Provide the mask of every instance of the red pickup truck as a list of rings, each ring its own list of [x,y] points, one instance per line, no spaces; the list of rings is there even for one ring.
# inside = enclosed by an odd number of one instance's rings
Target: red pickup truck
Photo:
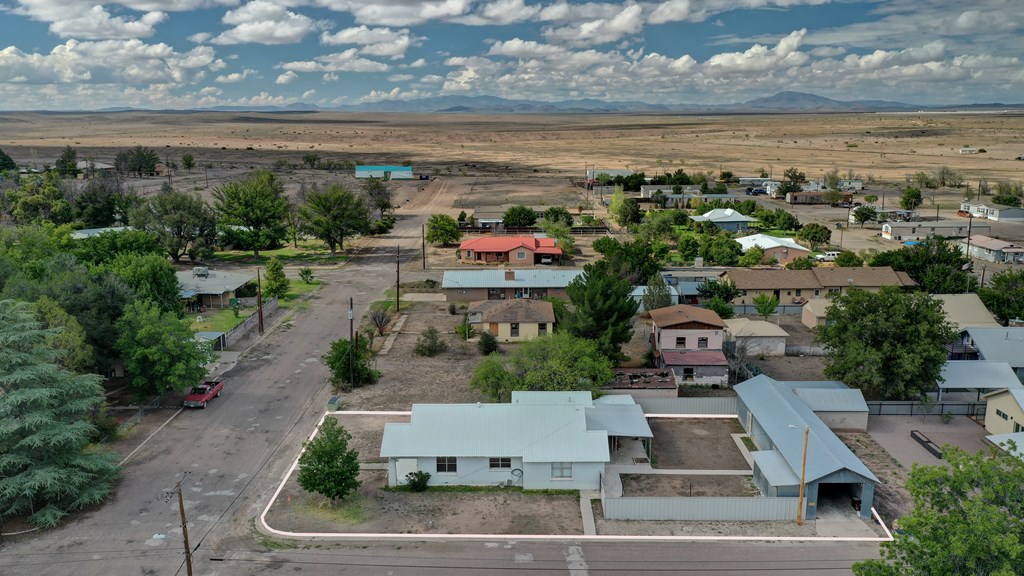
[[[184,399],[183,406],[194,408],[206,408],[208,402],[214,398],[220,396],[224,386],[224,380],[219,380],[215,381],[207,381],[200,385],[192,388],[190,392]]]

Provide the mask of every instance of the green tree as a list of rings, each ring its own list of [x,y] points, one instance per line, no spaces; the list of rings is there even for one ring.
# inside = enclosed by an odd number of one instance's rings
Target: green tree
[[[151,174],[156,171],[156,167],[159,162],[159,157],[155,150],[141,145],[138,145],[126,152],[119,153],[115,159],[115,165],[120,172],[129,174],[133,173],[140,177],[146,174]]]
[[[508,208],[503,215],[503,224],[508,227],[531,227],[536,223],[537,219],[535,211],[528,206],[516,205]]]
[[[574,279],[566,288],[566,292],[575,308],[561,324],[562,329],[575,336],[593,341],[602,354],[612,360],[617,360],[622,357],[620,346],[632,338],[632,320],[640,304],[631,297],[633,284],[614,275],[604,260],[585,265],[583,274]]]
[[[496,338],[488,331],[483,330],[478,340],[478,349],[484,357],[499,351],[500,346]]]
[[[74,215],[73,208],[62,186],[66,186],[55,172],[48,172],[41,175],[30,175],[21,179],[21,186],[8,191],[9,212],[17,224],[37,224],[50,223],[58,225],[72,222]]]
[[[814,260],[810,258],[798,258],[785,265],[785,269],[796,270],[809,270],[817,266]]]
[[[621,185],[614,186],[614,188],[612,196],[610,200],[608,210],[610,215],[614,217],[621,212],[625,201],[625,196],[624,191]]]
[[[393,209],[393,193],[386,181],[381,179],[371,177],[363,181],[362,186],[363,192],[369,206],[379,212],[380,218],[385,218],[385,213]]]
[[[287,234],[285,222],[288,211],[288,201],[284,194],[283,184],[269,171],[257,171],[244,180],[231,182],[212,192],[215,199],[214,209],[219,213],[224,224],[236,226],[235,232],[245,245],[253,250],[253,254],[258,257],[260,249],[267,249],[280,244]]]
[[[739,258],[736,265],[743,267],[750,267],[760,265],[764,258],[764,250],[758,246],[755,245],[745,251]]]
[[[687,261],[692,261],[698,256],[700,248],[700,240],[698,236],[690,233],[684,233],[680,238],[678,244],[678,250],[681,257]]]
[[[208,343],[196,341],[193,336],[189,319],[180,319],[170,312],[161,312],[157,304],[147,300],[140,300],[126,306],[123,315],[116,323],[120,336],[117,341],[117,349],[124,361],[125,371],[133,394],[138,401],[170,391],[186,390],[200,382],[206,374],[205,366],[211,359],[211,351]]]
[[[58,525],[68,514],[104,502],[119,474],[118,454],[88,449],[89,439],[96,431],[87,417],[103,403],[103,392],[100,376],[74,374],[56,364],[57,352],[47,345],[49,334],[34,317],[31,304],[3,299],[0,303],[0,368],[0,438],[0,523],[25,514],[36,527],[49,528]]]
[[[1007,451],[992,448],[972,454],[948,444],[943,448],[943,458],[949,465],[914,465],[906,484],[914,507],[909,514],[899,519],[901,533],[897,533],[894,540],[881,543],[881,560],[870,560],[854,564],[854,574],[861,576],[918,576],[1009,575],[1024,574],[1024,490],[1024,461]],[[1011,450],[1021,447],[1007,446]]]
[[[882,252],[874,256],[870,261],[871,266],[888,266],[898,271],[904,271],[915,281],[922,290],[931,294],[961,293],[967,290],[977,290],[977,281],[969,272],[971,260],[959,250],[939,237],[934,237],[912,246],[905,246],[897,250]]]
[[[922,292],[904,292],[895,287],[885,286],[875,293],[853,288],[835,297],[826,315],[827,323],[816,328],[815,340],[825,347],[825,375],[862,390],[869,398],[887,400],[917,400],[934,390],[940,378],[947,354],[944,345],[956,339],[957,331],[946,319],[941,302]]]
[[[713,236],[703,235],[700,239],[699,255],[704,259],[705,263],[723,266],[733,266],[737,264],[743,252],[742,246],[728,235],[717,235]]]
[[[56,351],[55,361],[67,371],[77,373],[84,373],[89,371],[94,363],[93,349],[89,344],[84,330],[79,322],[62,308],[58,302],[48,296],[43,295],[34,303],[37,318],[47,330],[46,343],[47,347]]]
[[[365,201],[338,184],[334,184],[323,190],[314,189],[306,194],[306,203],[301,209],[301,217],[304,223],[304,230],[311,235],[325,242],[334,256],[339,248],[343,249],[344,237],[366,232],[369,227],[369,213]]]
[[[414,351],[417,355],[429,357],[433,357],[440,354],[448,349],[448,344],[442,339],[438,330],[433,326],[428,326],[424,332],[418,337],[414,346]]]
[[[920,189],[918,188],[907,186],[903,192],[900,201],[901,209],[913,211],[923,203],[923,197]]]
[[[0,171],[17,170],[17,165],[9,155],[2,150],[0,150]]]
[[[126,283],[134,292],[137,300],[148,300],[155,304],[162,313],[170,313],[180,318],[184,313],[177,276],[174,269],[163,254],[148,254],[120,253],[109,264],[110,269]]]
[[[822,197],[825,202],[830,206],[835,206],[843,202],[846,197],[842,191],[832,189],[828,189],[823,193]]]
[[[979,295],[987,308],[1004,324],[1010,319],[1019,318],[1024,318],[1024,269],[1019,268],[1006,270],[993,275],[988,285],[979,289]]]
[[[428,219],[426,225],[426,241],[432,244],[440,244],[445,246],[459,242],[462,236],[462,233],[456,220],[447,214],[433,214]]]
[[[325,365],[331,370],[332,382],[344,390],[376,383],[382,373],[372,368],[373,353],[370,349],[369,339],[356,337],[355,346],[347,339],[341,339],[333,341],[329,351],[324,357]]]
[[[283,264],[276,257],[272,257],[267,263],[263,289],[263,293],[268,297],[282,298],[288,293],[290,281],[285,274]]]
[[[598,348],[597,344],[589,339],[576,337],[563,331],[542,336],[521,344],[506,361],[499,355],[493,354],[484,359],[477,368],[469,385],[498,403],[510,401],[512,391],[520,390],[543,391],[601,391],[613,378],[612,363]]]
[[[605,237],[594,243],[595,250],[603,250],[604,262],[609,272],[633,285],[639,284],[660,271],[660,262],[667,254],[667,247],[663,245],[654,246],[650,243],[638,240],[621,242],[609,237]]]
[[[358,462],[359,454],[356,450],[348,448],[352,437],[338,422],[334,416],[326,416],[315,437],[304,444],[304,450],[299,459],[297,481],[304,490],[322,495],[333,501],[344,498],[358,489],[362,485],[358,478],[360,467]]]
[[[195,161],[194,156],[190,153],[184,153],[181,158],[181,164],[184,169],[190,173],[195,166]]]
[[[830,170],[826,171],[823,176],[823,183],[828,190],[840,191],[841,178],[837,167],[833,166]]]
[[[152,255],[163,256],[163,250],[155,237],[146,231],[138,230],[122,230],[118,231],[106,231],[98,235],[92,236],[75,241],[68,251],[75,255],[78,261],[90,265],[101,265],[108,264],[121,255]]]
[[[572,226],[574,221],[573,217],[567,208],[560,206],[553,206],[544,211],[544,219],[545,219],[551,222],[562,222],[568,226]]]
[[[304,154],[302,158],[302,164],[311,169],[315,169],[320,163],[321,159],[319,155],[315,153],[310,152]]]
[[[870,194],[864,196],[864,201],[869,204],[873,204],[879,200],[879,197],[876,195]]]
[[[698,295],[705,300],[709,300],[717,297],[726,302],[730,302],[740,296],[741,292],[732,281],[726,279],[722,280],[706,280],[698,286]]]
[[[665,278],[659,273],[651,276],[647,283],[646,290],[641,300],[644,310],[652,310],[666,307],[672,305],[672,296],[669,287],[666,283]]]
[[[723,320],[731,318],[735,316],[735,309],[733,305],[719,296],[713,296],[705,305],[706,308],[715,312]]]
[[[117,224],[127,224],[129,212],[144,201],[132,190],[124,186],[121,179],[112,177],[100,177],[88,180],[78,195],[74,197],[72,204],[74,218],[85,227],[98,228],[113,226]]]
[[[643,215],[640,209],[638,200],[635,198],[626,198],[618,211],[613,213],[617,223],[623,227],[627,227],[631,225],[640,223],[643,219]]]
[[[816,249],[818,245],[826,244],[830,242],[832,232],[826,226],[815,223],[811,223],[803,226],[796,234],[796,238],[808,242],[812,249]]]
[[[217,222],[217,215],[204,200],[197,195],[172,190],[161,191],[130,212],[129,219],[132,226],[155,235],[162,248],[177,264],[186,253],[194,263],[211,255],[216,242]]]
[[[834,262],[835,266],[840,267],[862,267],[864,263],[864,259],[862,257],[851,251],[842,251],[836,258]]]
[[[1007,206],[1019,207],[1021,204],[1021,198],[1017,196],[1007,195],[995,195],[992,199],[993,203],[999,204]]]
[[[771,315],[775,313],[780,301],[777,295],[762,292],[759,294],[753,297],[752,301],[758,314],[766,320]]]
[[[855,221],[860,224],[862,229],[866,222],[872,221],[877,219],[877,211],[873,206],[867,205],[863,205],[854,209],[853,213]]]
[[[69,145],[67,145],[60,156],[55,163],[55,168],[61,176],[76,176],[79,172],[77,165],[77,151]]]

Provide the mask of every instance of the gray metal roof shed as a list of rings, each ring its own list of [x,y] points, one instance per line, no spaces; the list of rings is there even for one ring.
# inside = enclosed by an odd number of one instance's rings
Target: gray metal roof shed
[[[1010,327],[988,328],[972,327],[965,330],[968,335],[984,360],[1006,362],[1013,368],[1024,367],[1024,327]]]
[[[519,270],[493,269],[489,270],[446,270],[443,275],[442,284],[443,289],[504,288],[565,288],[573,279],[582,274],[582,270],[523,269]],[[512,272],[512,278],[508,278],[506,272]]]

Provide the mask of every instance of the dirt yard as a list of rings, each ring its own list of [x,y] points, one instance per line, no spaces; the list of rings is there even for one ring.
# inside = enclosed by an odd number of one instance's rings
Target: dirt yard
[[[775,536],[800,537],[817,536],[815,522],[806,522],[802,527],[791,521],[779,522],[738,522],[716,521],[656,521],[610,520],[604,519],[600,500],[593,500],[593,506],[598,535],[658,535],[681,536],[701,535],[742,536]]]
[[[824,373],[824,358],[819,356],[787,357],[766,357],[762,359],[755,357],[748,358],[748,362],[758,367],[766,375],[779,381],[818,380],[826,380]]]
[[[513,489],[498,491],[468,491],[462,492],[431,490],[421,493],[386,490],[386,470],[364,470],[359,474],[362,485],[356,494],[333,506],[322,496],[307,493],[298,485],[293,474],[268,515],[268,523],[277,529],[310,532],[326,532],[436,534],[478,533],[489,534],[582,534],[582,522],[578,500],[575,495],[551,495],[533,494]]]
[[[742,428],[735,419],[708,419],[704,420],[684,419],[651,419],[649,422],[654,435],[653,450],[657,468],[667,469],[722,470],[748,470],[750,469],[730,434],[742,432]]]
[[[409,423],[409,416],[378,416],[341,414],[334,416],[339,419],[339,424],[352,435],[348,448],[358,450],[360,463],[384,463],[386,459],[379,457],[385,423]]]
[[[873,506],[888,524],[910,512],[912,504],[909,492],[905,487],[909,474],[909,469],[903,466],[894,458],[868,433],[837,433],[838,437],[849,447],[880,480],[875,489]]]
[[[750,476],[726,475],[719,476],[691,475],[629,474],[622,474],[621,478],[623,486],[623,496],[676,497],[680,496],[693,497],[711,496],[716,497],[735,497],[758,496],[758,491],[753,484]]]

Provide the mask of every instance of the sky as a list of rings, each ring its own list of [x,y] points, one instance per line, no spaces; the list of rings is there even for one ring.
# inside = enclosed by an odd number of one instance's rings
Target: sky
[[[1021,0],[668,0],[663,2],[539,0],[0,0],[0,110],[91,110],[115,107],[182,109],[222,106],[283,106],[300,102],[326,107],[455,95],[550,101],[589,99],[667,104],[734,103],[793,89],[841,100],[882,99],[919,104],[1024,103],[1024,5]]]

